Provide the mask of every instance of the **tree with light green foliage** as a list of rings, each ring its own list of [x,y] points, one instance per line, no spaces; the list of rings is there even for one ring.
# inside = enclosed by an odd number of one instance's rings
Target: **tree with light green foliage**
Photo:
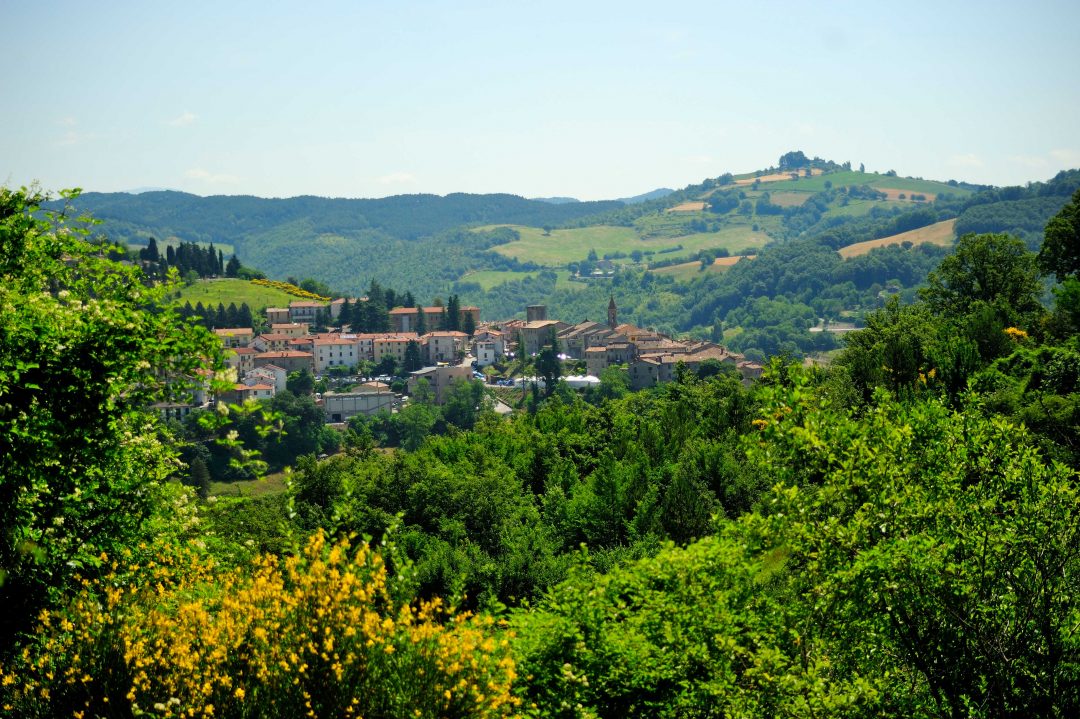
[[[219,346],[206,331],[180,319],[164,302],[169,286],[148,287],[139,269],[112,261],[88,240],[90,222],[38,210],[46,196],[34,189],[0,190],[0,607],[0,647],[7,648],[16,633],[27,629],[36,612],[70,586],[76,573],[92,572],[124,547],[130,549],[170,524],[164,480],[175,471],[175,453],[164,440],[152,404],[188,400],[208,360],[219,356]],[[77,193],[61,193],[71,200]]]

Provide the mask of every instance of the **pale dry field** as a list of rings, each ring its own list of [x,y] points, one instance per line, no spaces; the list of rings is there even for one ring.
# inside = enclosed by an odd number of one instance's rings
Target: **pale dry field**
[[[838,250],[839,254],[846,259],[864,254],[877,247],[883,247],[893,244],[901,244],[906,241],[910,241],[914,246],[927,242],[943,246],[951,246],[955,236],[955,218],[921,228],[887,237],[854,244]]]

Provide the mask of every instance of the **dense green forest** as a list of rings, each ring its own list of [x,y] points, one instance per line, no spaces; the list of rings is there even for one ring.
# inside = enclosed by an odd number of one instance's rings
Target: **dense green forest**
[[[256,498],[198,497],[176,480],[187,448],[147,407],[184,392],[215,355],[213,338],[166,306],[167,287],[147,286],[139,268],[114,262],[79,221],[36,213],[42,197],[0,189],[0,660],[0,708],[12,716],[148,716],[969,717],[1074,716],[1080,711],[1080,442],[1080,191],[1049,220],[1038,253],[1008,233],[967,234],[937,262],[910,305],[893,298],[872,312],[828,368],[807,369],[777,361],[749,388],[727,373],[680,373],[674,383],[633,395],[611,377],[587,400],[563,388],[505,420],[466,394],[423,433],[391,450],[386,427],[356,422],[332,458],[300,458],[284,493]],[[793,241],[721,275],[737,290],[773,283],[739,321],[750,327],[757,312],[802,318],[824,288],[800,277],[833,276],[845,265],[818,244]],[[251,432],[268,460],[284,436],[275,407],[252,405],[213,412],[205,423],[242,464],[259,465],[240,435]],[[696,285],[703,308],[729,295],[705,279]],[[646,273],[622,278],[640,288],[658,282]]]

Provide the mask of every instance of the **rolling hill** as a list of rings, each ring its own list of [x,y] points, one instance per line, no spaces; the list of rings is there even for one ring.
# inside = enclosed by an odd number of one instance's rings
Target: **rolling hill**
[[[1063,190],[1049,183],[1029,188],[983,189],[970,185],[855,171],[831,162],[815,160],[800,170],[770,168],[740,175],[725,174],[676,191],[660,190],[623,201],[557,202],[499,194],[404,195],[377,199],[202,197],[178,192],[84,193],[75,204],[104,222],[100,229],[113,238],[138,246],[152,236],[165,243],[180,240],[206,242],[234,249],[246,265],[259,268],[275,279],[314,277],[344,292],[360,292],[372,279],[425,296],[444,294],[473,275],[484,280],[473,285],[488,291],[502,283],[533,277],[543,268],[571,274],[594,252],[597,258],[642,269],[696,261],[703,252],[721,256],[752,253],[775,244],[815,238],[836,250],[956,220],[956,231],[1020,231],[1032,246],[1040,240],[1042,223],[1062,204]],[[683,281],[694,281],[699,277],[685,271],[664,273]]]

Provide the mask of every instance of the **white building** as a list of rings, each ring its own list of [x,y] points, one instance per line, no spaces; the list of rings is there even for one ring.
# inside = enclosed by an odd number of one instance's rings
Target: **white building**
[[[316,374],[323,374],[328,368],[344,366],[352,369],[356,367],[359,360],[359,344],[355,338],[338,337],[334,338],[316,339],[312,341],[315,370]]]

